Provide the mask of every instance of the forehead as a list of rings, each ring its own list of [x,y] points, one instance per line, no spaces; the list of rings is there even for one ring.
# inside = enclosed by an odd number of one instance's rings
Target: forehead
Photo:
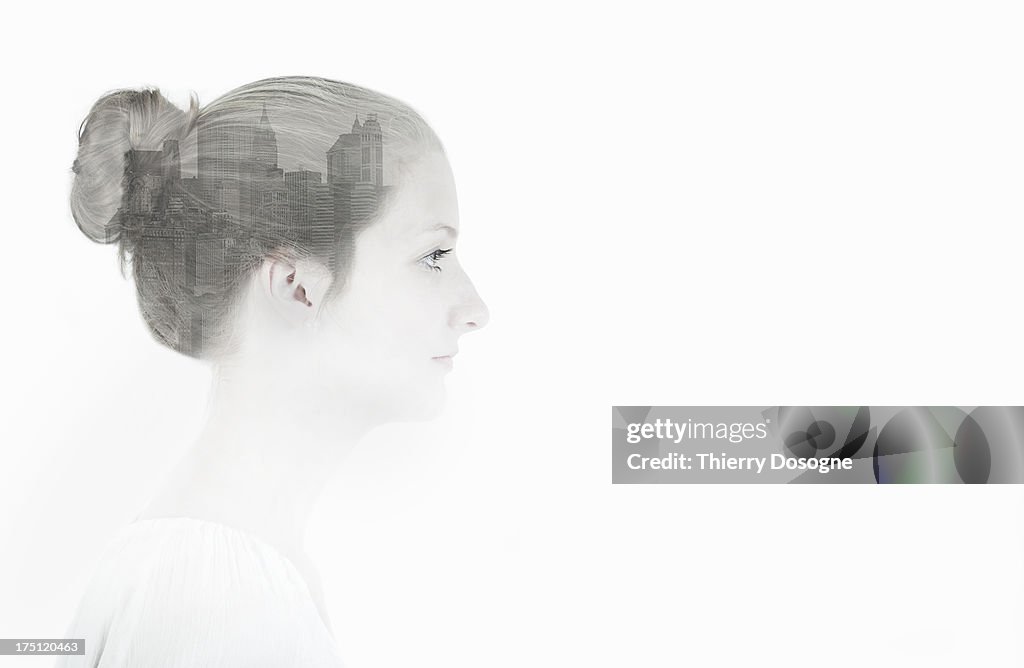
[[[458,229],[458,207],[454,181],[448,161],[441,153],[431,152],[410,163],[397,184],[393,202],[380,224],[389,234],[402,236],[423,234],[439,225],[446,225]]]

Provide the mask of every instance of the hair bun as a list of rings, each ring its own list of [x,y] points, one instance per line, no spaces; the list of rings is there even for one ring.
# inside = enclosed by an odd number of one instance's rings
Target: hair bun
[[[198,114],[198,100],[192,95],[189,112],[185,112],[166,99],[156,88],[118,90],[104,95],[93,106],[79,131],[79,150],[72,168],[74,175],[70,201],[73,218],[85,235],[99,243],[113,243],[121,237],[118,225],[112,221],[123,200],[126,153],[132,149],[159,149],[164,139],[182,139],[189,133]]]

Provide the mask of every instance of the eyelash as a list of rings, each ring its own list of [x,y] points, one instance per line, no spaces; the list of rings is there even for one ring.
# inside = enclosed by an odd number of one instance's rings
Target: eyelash
[[[442,271],[441,267],[426,261],[433,259],[434,262],[438,262],[447,254],[454,249],[448,248],[450,249],[439,249],[434,251],[423,258],[420,262],[427,262],[427,267],[432,271]]]

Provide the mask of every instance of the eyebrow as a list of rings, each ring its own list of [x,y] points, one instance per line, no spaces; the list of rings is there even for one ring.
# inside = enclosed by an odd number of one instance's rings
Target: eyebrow
[[[430,233],[438,231],[445,231],[449,233],[454,238],[458,239],[458,230],[448,225],[444,224],[439,224],[431,228],[428,228],[425,233]]]

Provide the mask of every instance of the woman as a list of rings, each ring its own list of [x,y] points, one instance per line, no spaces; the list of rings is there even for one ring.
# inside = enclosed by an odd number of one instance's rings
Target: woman
[[[303,551],[303,530],[320,491],[350,447],[377,424],[435,417],[443,405],[444,385],[462,334],[485,326],[489,313],[458,261],[455,246],[459,225],[455,187],[442,144],[422,118],[404,103],[363,88],[324,79],[289,77],[264,80],[240,87],[201,109],[194,98],[188,111],[179,110],[155,90],[118,90],[98,100],[82,127],[71,200],[75,222],[91,240],[119,244],[122,273],[129,258],[142,315],[157,342],[211,364],[213,382],[205,426],[193,446],[148,505],[113,541],[65,637],[85,639],[85,655],[63,657],[61,665],[114,666],[339,666],[316,570]]]

